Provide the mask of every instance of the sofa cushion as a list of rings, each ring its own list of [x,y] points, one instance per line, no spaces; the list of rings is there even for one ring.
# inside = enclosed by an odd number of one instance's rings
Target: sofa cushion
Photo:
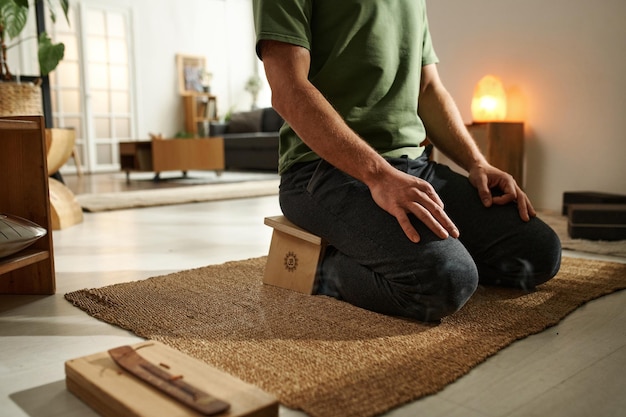
[[[262,128],[262,122],[263,108],[258,110],[256,110],[245,112],[241,112],[233,113],[229,122],[228,129],[228,133],[237,133],[260,132]]]
[[[268,107],[263,110],[262,118],[261,131],[264,132],[275,132],[279,131],[285,121],[282,118],[272,107]]]
[[[224,142],[225,150],[229,149],[244,148],[272,148],[276,150],[276,154],[278,154],[278,132],[255,132],[253,133],[246,133],[228,134],[224,135]]]

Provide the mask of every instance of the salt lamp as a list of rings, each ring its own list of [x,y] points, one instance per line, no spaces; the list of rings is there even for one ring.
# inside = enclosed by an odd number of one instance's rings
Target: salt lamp
[[[500,121],[505,119],[507,111],[507,99],[505,90],[500,79],[492,75],[487,75],[478,82],[475,88],[471,106],[472,116],[474,122],[479,122]]]

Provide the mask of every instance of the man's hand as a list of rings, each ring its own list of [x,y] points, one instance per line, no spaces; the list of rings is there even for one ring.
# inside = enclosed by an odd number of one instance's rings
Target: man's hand
[[[408,215],[413,214],[438,236],[443,239],[450,237],[459,238],[459,231],[445,212],[443,203],[431,185],[425,181],[392,168],[376,181],[368,184],[374,201],[383,209],[395,217],[408,238],[415,243],[419,242],[420,237],[410,221]]]
[[[471,168],[469,172],[469,179],[471,184],[477,188],[480,197],[485,207],[489,207],[493,204],[502,205],[508,204],[512,202],[516,202],[520,217],[523,221],[527,221],[536,216],[536,212],[533,207],[527,195],[521,189],[512,176],[490,165],[477,165]],[[497,187],[502,193],[501,195],[493,196],[491,190]]]

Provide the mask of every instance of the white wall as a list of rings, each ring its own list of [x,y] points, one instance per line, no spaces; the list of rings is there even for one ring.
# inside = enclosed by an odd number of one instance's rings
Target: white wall
[[[427,0],[432,36],[440,59],[439,70],[443,80],[459,106],[466,122],[471,122],[470,104],[474,86],[482,76],[491,73],[500,76],[506,88],[515,92],[516,104],[523,103],[526,111],[517,111],[513,119],[523,119],[526,124],[526,189],[537,208],[560,209],[563,191],[591,190],[626,194],[626,119],[624,115],[626,108],[626,2],[622,0],[600,0],[593,2],[582,0]]]
[[[178,93],[175,57],[177,53],[206,56],[208,69],[213,73],[212,91],[218,98],[218,111],[221,117],[230,109],[250,109],[251,97],[244,89],[246,81],[255,71],[254,43],[251,0],[132,0],[132,5],[135,34],[135,54],[138,92],[137,107],[139,112],[138,133],[140,137],[148,137],[148,132],[161,133],[168,137],[183,129],[183,115],[180,97]],[[112,3],[120,0],[105,0]]]

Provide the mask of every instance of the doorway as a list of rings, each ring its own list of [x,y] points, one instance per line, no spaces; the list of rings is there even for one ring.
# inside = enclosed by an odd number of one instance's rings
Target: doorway
[[[107,7],[90,2],[82,2],[69,10],[70,25],[63,19],[57,19],[56,23],[48,22],[46,26],[53,40],[65,44],[65,56],[55,71],[50,74],[50,82],[53,122],[54,127],[76,129],[76,149],[83,166],[83,171],[90,173],[120,170],[118,147],[119,142],[130,140],[135,136],[136,114],[134,106],[134,80],[132,68],[132,37],[131,14],[129,9]],[[69,162],[64,169],[71,172],[72,166]]]

